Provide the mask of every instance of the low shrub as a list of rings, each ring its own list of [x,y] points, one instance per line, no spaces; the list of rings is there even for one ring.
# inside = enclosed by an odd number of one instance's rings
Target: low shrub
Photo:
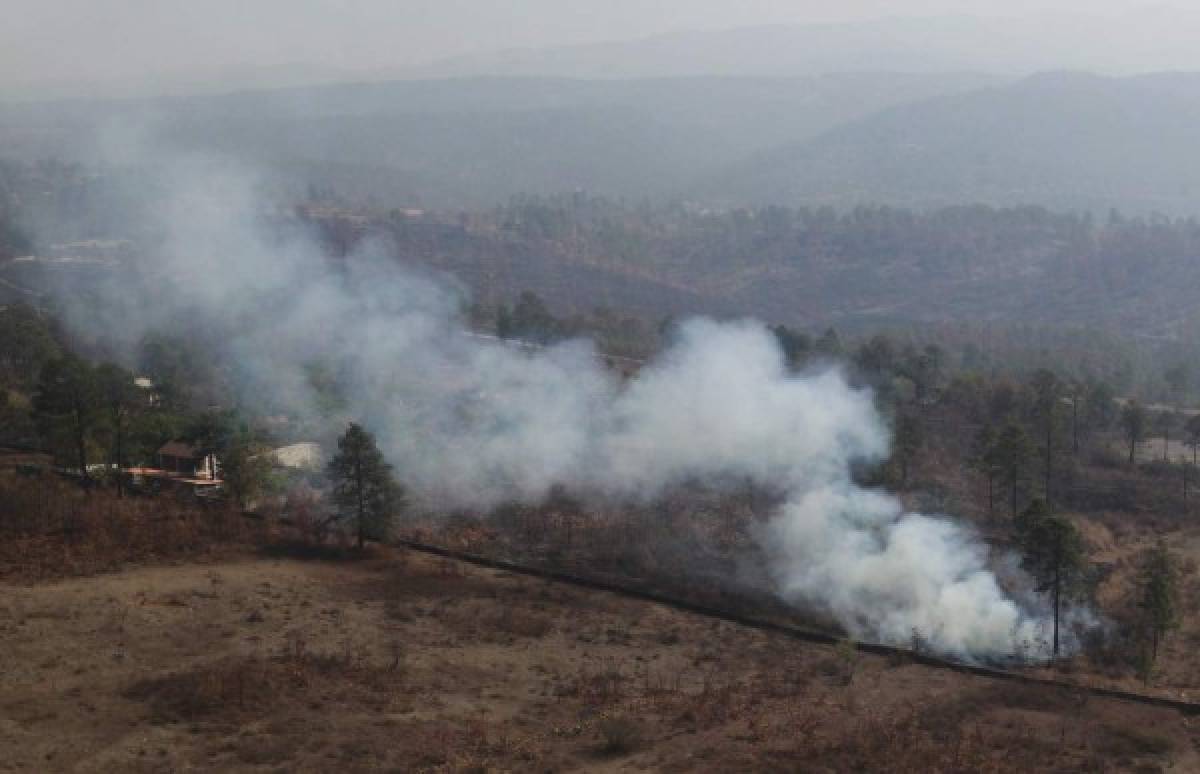
[[[602,749],[606,754],[615,755],[624,755],[633,752],[641,743],[643,738],[641,726],[634,718],[620,714],[603,716],[597,724],[597,728],[602,738]]]
[[[49,474],[32,480],[25,477],[0,474],[0,580],[35,581],[109,571],[130,563],[168,559],[180,556],[203,554],[217,548],[258,545],[265,541],[270,528],[265,522],[249,522],[239,513],[222,505],[170,497],[117,497],[114,491],[94,488],[87,492],[76,483]]]

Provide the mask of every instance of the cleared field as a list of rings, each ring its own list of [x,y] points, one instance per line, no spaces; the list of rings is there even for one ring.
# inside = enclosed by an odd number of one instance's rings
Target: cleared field
[[[1192,725],[1173,711],[1086,698],[1078,693],[1007,685],[831,647],[808,645],[636,601],[428,558],[388,552],[354,563],[250,556],[210,563],[148,568],[34,586],[0,586],[0,769],[26,771],[329,770],[454,771],[883,771],[1200,770]]]

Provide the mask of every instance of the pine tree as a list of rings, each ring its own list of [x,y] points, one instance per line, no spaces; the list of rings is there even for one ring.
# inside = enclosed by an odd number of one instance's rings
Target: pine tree
[[[1185,436],[1184,445],[1192,449],[1193,455],[1190,466],[1185,458],[1183,466],[1184,494],[1185,504],[1187,500],[1189,479],[1192,473],[1197,466],[1197,457],[1200,452],[1200,415],[1196,415],[1189,418],[1184,426]]]
[[[1161,641],[1169,632],[1179,626],[1178,603],[1179,569],[1177,563],[1164,542],[1160,541],[1155,547],[1147,551],[1142,559],[1139,581],[1141,589],[1139,603],[1147,633],[1151,642],[1150,663],[1156,662]]]
[[[353,523],[359,548],[363,547],[367,538],[378,540],[386,538],[397,514],[402,510],[404,502],[403,490],[393,477],[392,468],[385,460],[372,434],[353,422],[338,441],[338,451],[329,464],[328,473],[333,485],[333,500],[337,509],[333,519]]]
[[[1197,457],[1200,452],[1200,415],[1194,415],[1186,421],[1185,430],[1187,435],[1185,444],[1193,450],[1193,467],[1198,463]]]
[[[835,329],[830,327],[819,337],[815,343],[815,350],[818,355],[828,358],[839,358],[843,355],[844,349],[839,335]]]
[[[1135,462],[1136,448],[1143,438],[1146,430],[1146,412],[1136,400],[1131,400],[1125,405],[1121,415],[1121,424],[1129,444],[1129,451],[1128,460],[1131,465]]]
[[[993,448],[994,460],[1010,490],[1011,512],[1013,519],[1017,517],[1017,502],[1019,485],[1028,465],[1028,459],[1031,453],[1031,443],[1023,428],[1015,423],[1010,423],[1000,433]]]
[[[1157,413],[1154,418],[1154,426],[1156,431],[1162,435],[1163,441],[1162,447],[1163,455],[1163,461],[1167,462],[1169,458],[1170,438],[1171,431],[1177,423],[1178,419],[1173,410],[1165,410]]]
[[[1052,502],[1051,488],[1053,469],[1053,456],[1055,448],[1055,435],[1059,401],[1062,388],[1057,376],[1049,369],[1039,369],[1033,376],[1030,386],[1033,392],[1035,413],[1040,424],[1044,440],[1043,450],[1044,468],[1044,497],[1048,505]]]
[[[110,441],[110,466],[114,469],[118,497],[124,497],[124,477],[123,470],[127,463],[129,427],[141,397],[135,384],[133,374],[114,364],[107,363],[99,366],[95,372],[96,387]]]
[[[1067,383],[1066,391],[1069,397],[1071,409],[1071,446],[1073,455],[1078,455],[1080,449],[1079,438],[1079,407],[1085,396],[1086,388],[1084,384],[1076,379],[1070,379]]]
[[[1051,594],[1053,607],[1053,652],[1056,657],[1060,651],[1060,624],[1063,605],[1081,592],[1086,562],[1082,539],[1075,525],[1063,516],[1053,513],[1044,501],[1035,499],[1016,521],[1016,538],[1022,554],[1022,567],[1035,580],[1037,592]]]
[[[1084,401],[1084,412],[1083,423],[1085,436],[1110,427],[1117,419],[1116,404],[1113,397],[1112,388],[1102,381],[1093,381],[1089,383]]]
[[[97,422],[99,406],[99,397],[94,370],[87,362],[73,355],[65,355],[48,362],[43,368],[34,401],[34,405],[39,425],[43,435],[68,447],[75,458],[85,487],[91,483],[88,468],[88,445]]]
[[[271,451],[266,445],[257,441],[247,433],[240,433],[221,450],[221,475],[225,488],[239,508],[245,510],[257,498],[278,488]]]
[[[924,444],[924,432],[919,420],[912,412],[904,412],[897,417],[896,422],[894,444],[894,458],[900,469],[900,489],[907,489],[910,467]]]
[[[989,424],[983,427],[976,435],[973,442],[969,464],[973,468],[986,478],[988,487],[988,515],[989,519],[994,515],[994,500],[995,480],[1003,471],[1002,463],[997,450],[997,434]]]

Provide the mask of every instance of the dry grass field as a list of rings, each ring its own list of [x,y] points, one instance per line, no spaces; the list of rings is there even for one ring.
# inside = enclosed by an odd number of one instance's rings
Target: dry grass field
[[[306,560],[249,553],[184,564],[134,567],[105,575],[0,587],[0,771],[300,771],[946,771],[1200,771],[1194,722],[1172,711],[1097,699],[1065,690],[1034,689],[924,668],[904,661],[859,655],[849,648],[809,645],[610,595],[383,549],[359,561]]]

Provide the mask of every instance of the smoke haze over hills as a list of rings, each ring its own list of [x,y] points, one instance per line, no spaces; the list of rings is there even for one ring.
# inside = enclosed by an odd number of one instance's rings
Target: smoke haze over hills
[[[9,158],[97,160],[95,138],[125,124],[151,124],[162,141],[184,152],[218,153],[266,168],[297,193],[312,185],[334,190],[351,201],[454,209],[488,207],[521,195],[579,191],[613,197],[689,202],[719,208],[753,205],[832,205],[844,211],[864,203],[925,208],[959,204],[1032,205],[1105,214],[1114,207],[1131,214],[1191,215],[1200,212],[1200,169],[1191,150],[1193,130],[1200,120],[1200,76],[1184,73],[1112,78],[1076,73],[1046,73],[1012,82],[973,74],[863,74],[803,78],[698,78],[620,81],[506,78],[361,84],[169,100],[0,106],[0,135]]]
[[[466,295],[457,281],[403,267],[378,224],[429,226],[436,260],[460,260],[488,278],[497,244],[538,253],[534,260],[646,280],[681,305],[826,316],[960,314],[976,296],[1044,276],[1036,291],[1060,301],[1062,279],[1080,256],[1121,264],[1121,222],[1102,233],[1090,214],[1052,216],[1034,207],[995,213],[971,206],[928,217],[857,205],[1041,205],[1093,213],[1115,206],[1139,214],[1200,211],[1200,171],[1190,144],[1200,116],[1200,83],[1194,75],[1138,73],[1200,67],[1200,17],[1190,11],[1117,4],[1034,14],[1030,8],[976,2],[967,16],[930,1],[903,18],[876,18],[866,3],[838,18],[763,0],[736,29],[728,8],[706,2],[638,14],[631,4],[569,8],[571,21],[544,3],[539,25],[486,31],[491,13],[452,3],[402,25],[379,4],[257,6],[255,19],[203,11],[79,3],[57,18],[28,10],[4,54],[7,94],[41,99],[0,104],[0,142],[30,168],[30,186],[5,185],[3,205],[24,228],[61,192],[60,210],[81,210],[117,178],[130,199],[81,224],[73,237],[129,237],[154,254],[143,275],[90,287],[100,306],[63,306],[79,337],[114,337],[113,350],[183,320],[212,340],[236,404],[299,419],[328,441],[353,418],[372,428],[418,503],[428,509],[490,509],[510,502],[537,503],[560,486],[589,499],[645,503],[676,487],[749,482],[780,497],[780,506],[758,535],[781,597],[828,611],[852,636],[902,642],[916,629],[937,649],[969,658],[999,656],[1039,637],[1045,621],[1017,573],[964,528],[942,516],[910,513],[891,495],[861,487],[853,471],[887,457],[890,434],[871,397],[830,366],[791,374],[773,334],[759,321],[693,318],[678,324],[663,351],[627,382],[602,367],[588,341],[572,340],[529,352],[463,335]],[[581,232],[562,212],[533,200],[526,213],[546,221],[522,233],[521,196],[566,193],[585,208],[595,194],[619,200]],[[938,271],[963,294],[927,307],[922,294],[897,299],[880,286]],[[332,229],[352,224],[333,263],[309,222],[286,209],[301,200],[321,203]],[[1184,276],[1192,231],[1167,225],[1161,276]],[[962,233],[994,235],[990,267],[963,261]],[[345,403],[320,409],[311,375],[318,366],[334,379]],[[31,58],[26,32],[41,25],[61,32],[57,49]],[[51,243],[35,230],[31,240],[6,237],[6,256]],[[72,64],[96,44],[109,53],[86,72]],[[1183,327],[1173,314],[1144,321],[1152,333]],[[741,207],[779,204],[838,208],[797,213]],[[1010,293],[1004,313],[1017,317],[1032,294]],[[338,36],[344,48],[313,59],[327,33]],[[109,29],[127,36],[127,50],[104,44]],[[885,239],[894,233],[912,241],[910,254]],[[516,197],[515,220],[503,221],[503,203]],[[145,220],[120,221],[130,201]]]
[[[118,0],[61,0],[52,4],[13,0],[0,35],[0,94],[24,98],[156,95],[324,82],[457,75],[525,75],[603,78],[690,75],[802,75],[865,70],[931,71],[969,69],[1021,76],[1042,69],[1079,68],[1116,74],[1200,67],[1193,45],[1200,22],[1192,10],[1136,0],[1083,3],[1076,0],[911,0],[901,4],[872,0],[833,4],[776,0],[664,2],[521,0],[503,5],[461,0],[407,0],[401,3],[261,0],[251,4],[219,0],[199,6],[175,0],[147,4]]]
[[[462,292],[446,282],[399,265],[367,244],[333,264],[305,231],[271,225],[260,183],[242,165],[209,157],[156,155],[146,160],[162,173],[154,216],[164,238],[151,277],[99,287],[100,305],[66,305],[67,322],[83,335],[133,343],[149,332],[202,331],[229,375],[234,402],[257,413],[283,413],[331,439],[352,419],[374,431],[418,507],[439,512],[463,508],[486,510],[510,502],[538,503],[558,485],[585,499],[648,502],[674,487],[754,484],[781,495],[783,503],[760,533],[783,597],[825,610],[856,637],[900,642],[918,629],[932,648],[967,658],[994,658],[1039,639],[1043,617],[1002,592],[985,550],[968,531],[947,519],[907,513],[896,499],[856,484],[852,467],[886,458],[890,436],[868,392],[851,387],[837,370],[828,366],[790,374],[775,338],[761,322],[696,319],[681,322],[670,346],[625,384],[603,367],[587,341],[569,341],[532,352],[464,335]],[[344,400],[336,411],[322,410],[310,376],[314,365],[330,370]]]

